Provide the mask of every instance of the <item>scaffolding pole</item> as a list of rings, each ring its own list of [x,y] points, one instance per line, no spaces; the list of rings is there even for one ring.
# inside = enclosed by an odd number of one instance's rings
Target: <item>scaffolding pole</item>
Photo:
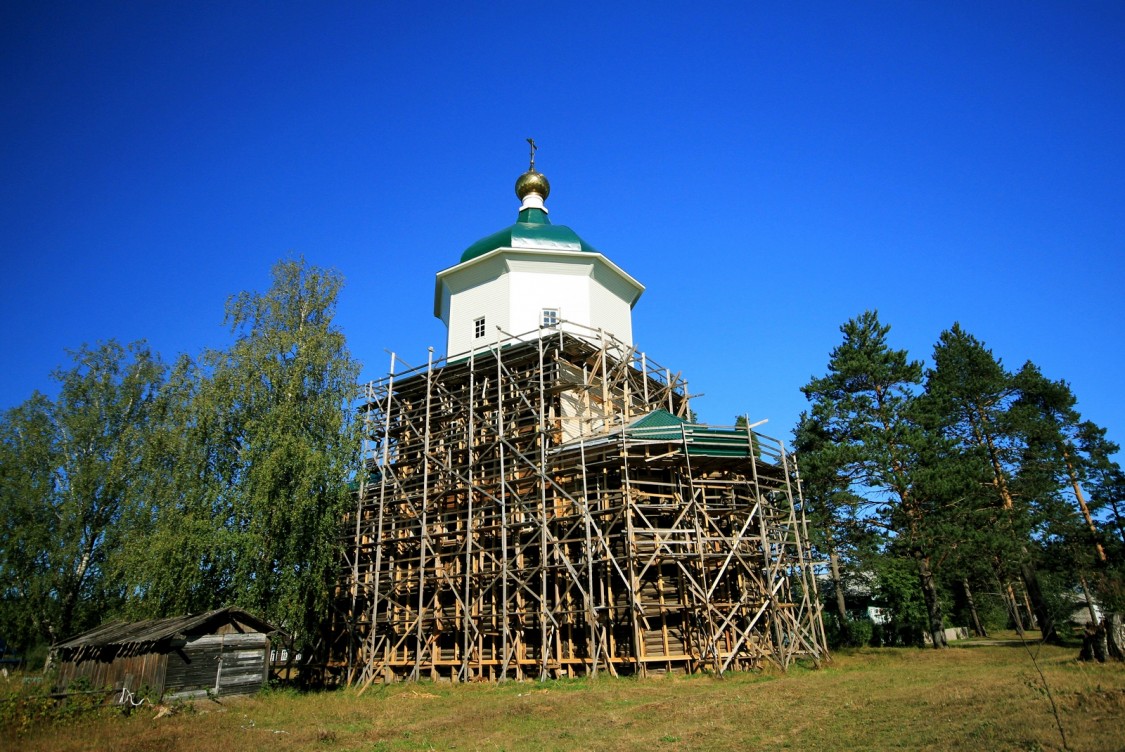
[[[710,427],[689,422],[688,395],[683,378],[599,330],[579,334],[570,326],[512,337],[499,331],[495,344],[451,360],[428,358],[424,367],[410,368],[392,353],[389,376],[369,384],[364,397],[364,470],[356,485],[356,505],[340,527],[347,543],[338,581],[331,663],[342,681],[365,688],[375,681],[428,678],[467,682],[583,675],[745,670],[770,662],[784,668],[799,657],[821,660],[827,654],[797,477],[783,445],[746,427]]]

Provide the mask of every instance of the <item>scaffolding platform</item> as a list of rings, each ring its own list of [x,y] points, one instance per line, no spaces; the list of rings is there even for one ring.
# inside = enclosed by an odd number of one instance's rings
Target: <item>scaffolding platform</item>
[[[692,423],[686,381],[604,333],[564,327],[499,340],[472,353],[411,368],[392,355],[389,375],[367,385],[361,409],[364,422],[364,471],[357,485],[356,506],[344,522],[346,559],[339,575],[330,665],[340,681],[365,687],[375,681],[415,680],[488,681],[582,675],[747,670],[767,662],[785,668],[796,658],[823,659],[827,651],[795,468],[782,443],[743,427],[715,427]]]

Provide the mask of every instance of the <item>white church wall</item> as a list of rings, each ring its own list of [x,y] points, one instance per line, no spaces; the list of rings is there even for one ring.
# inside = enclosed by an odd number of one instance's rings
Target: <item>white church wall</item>
[[[477,348],[491,346],[496,340],[498,326],[503,330],[503,336],[538,336],[544,309],[555,309],[563,328],[580,336],[591,336],[591,330],[601,329],[628,345],[632,343],[631,302],[638,293],[636,283],[621,273],[599,254],[541,251],[524,251],[508,248],[442,272],[438,276],[438,313],[448,328],[447,355],[456,356]],[[484,318],[484,336],[476,336],[476,321]]]
[[[539,329],[543,308],[557,309],[560,319],[576,321],[588,326],[590,321],[590,291],[589,262],[575,260],[571,261],[551,262],[511,259],[510,264],[510,310],[511,334],[519,334]]]
[[[628,281],[622,275],[623,271],[615,267],[606,259],[603,263],[596,264],[592,271],[592,276],[597,283],[622,301],[626,301],[630,311],[643,289],[642,285],[639,290],[633,285],[640,285],[634,281]]]
[[[471,349],[488,346],[496,342],[498,326],[505,331],[510,331],[511,323],[508,315],[509,277],[506,273],[476,286],[453,293],[450,298],[448,322],[447,354],[451,356],[467,352]],[[485,321],[483,337],[476,337],[475,326],[476,320],[483,317]]]
[[[631,306],[619,296],[592,279],[590,289],[590,316],[592,321],[596,321],[601,328],[610,333],[625,345],[631,345],[633,340],[631,325]]]
[[[473,288],[482,286],[502,276],[508,269],[499,254],[470,264],[460,265],[451,270],[439,273],[439,282],[441,286],[443,295],[440,317],[448,327],[452,314],[451,297]]]

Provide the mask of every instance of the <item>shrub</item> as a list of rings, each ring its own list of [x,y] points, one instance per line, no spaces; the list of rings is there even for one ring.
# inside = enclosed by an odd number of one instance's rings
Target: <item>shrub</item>
[[[870,645],[872,641],[874,623],[868,618],[852,619],[848,621],[848,645],[854,647],[858,647]]]
[[[842,647],[860,647],[874,644],[873,635],[875,624],[868,618],[850,618],[842,625],[838,616],[833,614],[825,616],[825,629],[830,649],[836,649]]]
[[[90,690],[88,681],[78,679],[67,689],[74,693],[61,697],[52,694],[51,683],[41,675],[34,675],[17,672],[0,685],[0,736],[22,736],[41,726],[71,723],[105,711],[107,694]]]

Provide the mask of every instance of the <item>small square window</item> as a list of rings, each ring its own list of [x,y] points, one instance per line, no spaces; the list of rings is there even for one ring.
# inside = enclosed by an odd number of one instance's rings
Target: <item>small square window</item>
[[[474,334],[475,338],[481,338],[485,336],[485,317],[481,317],[474,320]]]
[[[559,314],[558,309],[544,308],[542,312],[541,326],[545,328],[553,328],[557,326],[559,322]]]

